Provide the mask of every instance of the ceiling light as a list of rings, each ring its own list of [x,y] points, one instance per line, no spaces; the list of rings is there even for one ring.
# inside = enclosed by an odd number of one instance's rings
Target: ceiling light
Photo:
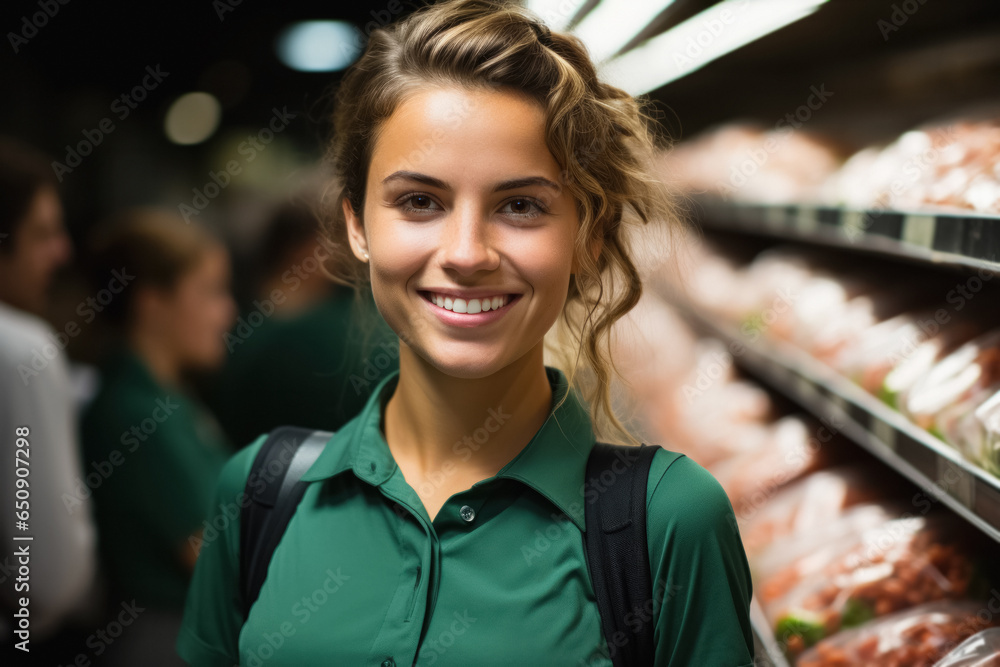
[[[603,0],[583,18],[573,31],[587,46],[592,59],[596,62],[604,61],[616,53],[645,28],[667,7],[672,4],[674,0],[633,0],[627,3]]]
[[[165,120],[165,132],[169,140],[176,144],[189,145],[201,143],[211,136],[218,128],[221,117],[221,106],[218,100],[210,94],[203,92],[191,92],[176,99],[168,109]]]
[[[603,63],[599,68],[602,76],[608,81],[634,95],[643,94],[684,76],[720,57],[815,12],[826,0],[724,0],[671,29],[626,52]]]
[[[353,24],[343,21],[307,21],[294,24],[288,27],[279,35],[276,48],[279,59],[287,66],[296,70],[310,72],[324,72],[342,70],[352,63],[361,53],[362,45],[361,33]]]

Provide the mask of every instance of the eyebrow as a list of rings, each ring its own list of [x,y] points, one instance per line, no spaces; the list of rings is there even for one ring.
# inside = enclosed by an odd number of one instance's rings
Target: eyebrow
[[[493,189],[493,193],[536,185],[548,187],[558,191],[562,188],[556,183],[542,176],[530,176],[503,181],[496,184]],[[437,178],[417,172],[409,171],[396,171],[382,180],[383,185],[395,180],[413,180],[435,188],[447,190],[451,189],[449,184]]]

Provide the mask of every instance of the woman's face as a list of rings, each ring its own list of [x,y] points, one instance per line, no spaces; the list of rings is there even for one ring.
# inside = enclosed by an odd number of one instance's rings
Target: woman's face
[[[539,343],[560,314],[566,299],[571,274],[575,269],[573,249],[579,221],[574,199],[560,181],[560,167],[545,144],[543,109],[534,101],[510,92],[474,91],[452,87],[427,88],[408,97],[385,123],[375,145],[368,173],[363,225],[344,202],[354,254],[370,253],[373,296],[382,315],[404,343],[435,367],[455,377],[475,378],[487,376],[522,357]]]
[[[236,307],[229,290],[230,270],[228,255],[225,249],[219,246],[215,246],[205,252],[199,263],[181,277],[175,287],[161,302],[157,318],[161,321],[168,339],[182,368],[212,368],[221,363],[226,353],[224,336],[234,321],[236,314]]]
[[[43,186],[37,191],[23,219],[17,226],[12,236],[12,251],[0,255],[0,298],[19,308],[40,314],[45,310],[48,289],[56,270],[68,260],[72,252],[70,241],[63,224],[63,213],[58,195],[52,186]]]

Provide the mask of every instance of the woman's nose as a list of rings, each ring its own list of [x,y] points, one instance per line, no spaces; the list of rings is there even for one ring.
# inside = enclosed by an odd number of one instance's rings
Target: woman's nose
[[[445,223],[441,241],[442,263],[445,268],[451,268],[464,274],[470,274],[477,271],[496,268],[499,258],[499,254],[496,249],[496,234],[487,215],[483,214],[478,206],[469,205],[454,209]]]

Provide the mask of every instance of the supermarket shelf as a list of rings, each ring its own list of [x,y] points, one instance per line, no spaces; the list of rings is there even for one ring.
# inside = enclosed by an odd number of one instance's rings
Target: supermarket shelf
[[[754,636],[756,652],[754,663],[755,667],[790,667],[774,636],[770,626],[757,599],[753,598],[751,602],[750,613],[750,618]]]
[[[711,197],[698,198],[702,225],[708,229],[717,229],[764,235],[893,255],[934,264],[979,268],[1000,273],[1000,217],[977,214],[875,210],[855,210],[821,206],[797,205],[738,204]]]
[[[922,488],[931,502],[939,501],[964,518],[995,541],[1000,542],[1000,480],[963,459],[959,453],[824,364],[798,349],[779,341],[751,340],[740,335],[734,327],[722,324],[662,295],[698,329],[725,342],[736,363],[760,380],[804,407],[820,419],[829,430],[843,433]]]

